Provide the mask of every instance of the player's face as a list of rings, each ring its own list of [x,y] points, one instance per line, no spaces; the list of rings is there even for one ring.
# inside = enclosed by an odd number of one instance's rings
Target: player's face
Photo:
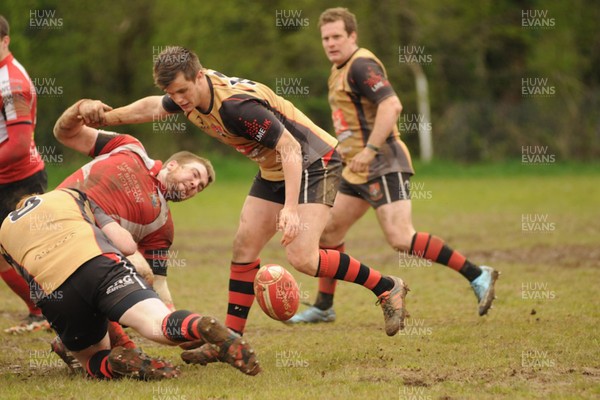
[[[166,186],[166,193],[165,197],[169,200],[174,201],[181,201],[186,200],[194,196],[201,191],[208,185],[209,177],[208,171],[204,165],[198,162],[194,162],[182,164],[172,161],[167,165]]]
[[[340,20],[328,23],[321,26],[321,34],[323,47],[328,58],[334,65],[340,65],[347,61],[357,48],[356,40],[357,36],[355,31],[349,35],[346,31],[344,21]]]
[[[186,80],[182,72],[178,72],[176,79],[164,90],[178,106],[185,112],[191,112],[196,107],[200,105],[200,99],[201,97],[200,92],[199,79],[198,77],[192,81]]]

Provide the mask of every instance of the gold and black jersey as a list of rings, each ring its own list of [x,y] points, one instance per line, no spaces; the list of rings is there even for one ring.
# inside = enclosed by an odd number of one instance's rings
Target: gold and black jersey
[[[374,125],[379,103],[388,97],[396,95],[387,77],[385,69],[380,60],[368,50],[360,48],[341,66],[332,65],[331,74],[328,81],[329,93],[329,99],[334,127],[339,142],[338,151],[346,164],[348,164],[356,154],[363,150],[368,141]],[[376,157],[370,165],[368,171],[361,173],[351,172],[348,165],[344,168],[343,177],[352,184],[361,184],[391,172],[414,173],[409,152],[407,148],[400,138],[398,127],[394,125]]]
[[[32,196],[25,200],[22,206],[8,215],[0,227],[0,241],[2,253],[6,254],[9,261],[29,283],[33,293],[40,290],[49,295],[83,264],[94,257],[106,253],[118,252],[95,224],[96,218],[107,218],[97,206],[93,205],[78,191],[66,189],[59,189],[43,194]]]
[[[337,144],[337,140],[315,124],[289,101],[277,95],[265,85],[245,79],[228,77],[214,70],[203,70],[206,75],[211,95],[211,102],[207,112],[196,109],[186,114],[187,118],[207,134],[230,146],[259,164],[261,175],[264,179],[272,181],[284,180],[281,160],[274,148],[285,128],[288,130],[301,145],[304,169],[314,162],[330,154]],[[181,108],[166,94],[162,103],[165,110],[169,112],[182,112]]]

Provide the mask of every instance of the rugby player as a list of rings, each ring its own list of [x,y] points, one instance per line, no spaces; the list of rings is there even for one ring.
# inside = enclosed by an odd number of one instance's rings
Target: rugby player
[[[0,154],[0,220],[4,219],[15,207],[22,196],[31,193],[43,193],[47,187],[47,176],[44,162],[35,145],[34,136],[36,122],[37,100],[36,90],[24,67],[17,61],[9,50],[10,38],[9,22],[0,14]],[[26,304],[29,310],[27,317],[18,325],[5,329],[5,332],[14,334],[50,328],[40,309],[30,300],[30,289],[25,280],[0,257],[0,276],[6,283]]]
[[[348,231],[369,209],[373,208],[387,241],[394,250],[444,265],[459,273],[470,282],[478,301],[478,312],[481,317],[487,313],[494,299],[494,285],[499,273],[491,267],[475,265],[463,255],[446,244],[442,239],[427,232],[417,232],[413,226],[411,214],[410,179],[414,173],[409,152],[402,140],[396,123],[402,110],[402,105],[388,79],[382,62],[370,51],[358,46],[357,22],[355,16],[345,8],[338,7],[326,10],[321,14],[319,22],[323,47],[328,58],[333,63],[328,83],[329,99],[334,127],[339,143],[338,150],[345,164],[338,193],[328,222],[321,237],[320,245],[322,249],[334,249],[345,251],[344,239]],[[333,298],[337,281],[321,276],[317,298],[313,306],[291,318],[288,323],[309,322],[332,322],[336,316],[333,307]]]

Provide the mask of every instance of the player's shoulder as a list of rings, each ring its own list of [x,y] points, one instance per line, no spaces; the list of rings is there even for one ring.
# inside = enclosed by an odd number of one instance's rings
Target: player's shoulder
[[[11,55],[3,62],[6,69],[6,72],[0,75],[0,80],[4,81],[8,81],[8,85],[12,93],[30,93],[34,91],[32,82],[25,68]]]
[[[381,67],[383,66],[381,62],[376,55],[369,50],[364,48],[359,48],[353,55],[349,61],[348,65],[349,69],[354,70],[369,67],[367,66],[377,65]]]
[[[95,154],[99,155],[121,150],[122,152],[127,150],[139,153],[146,154],[146,151],[142,143],[136,138],[128,134],[121,134],[114,132],[102,130],[99,130],[95,148]]]

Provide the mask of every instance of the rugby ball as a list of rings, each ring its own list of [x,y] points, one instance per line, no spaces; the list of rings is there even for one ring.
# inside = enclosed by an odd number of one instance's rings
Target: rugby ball
[[[261,267],[257,273],[254,282],[254,290],[257,301],[264,312],[270,317],[276,320],[285,321],[291,318],[298,310],[300,298],[300,292],[297,283],[292,275],[283,266],[272,264],[268,264]]]

